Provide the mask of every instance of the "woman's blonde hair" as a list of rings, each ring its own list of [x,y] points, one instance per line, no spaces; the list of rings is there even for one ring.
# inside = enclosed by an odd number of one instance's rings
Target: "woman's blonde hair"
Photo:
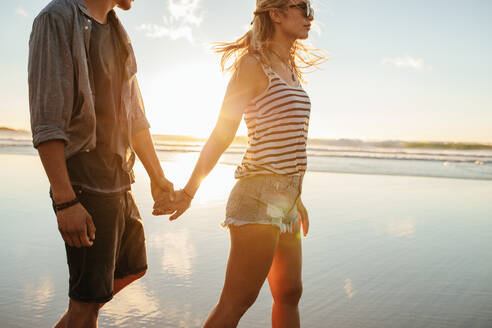
[[[273,9],[279,9],[284,8],[289,4],[291,0],[256,0],[256,8],[250,30],[234,42],[226,43],[228,42],[215,43],[213,49],[217,53],[222,53],[221,64],[222,71],[230,71],[234,73],[237,69],[242,57],[248,54],[255,54],[259,55],[262,61],[268,64],[272,63],[267,53],[274,33],[274,24],[270,18],[269,11]],[[307,45],[298,40],[296,40],[291,49],[290,58],[290,64],[298,78],[303,81],[302,76],[308,68],[316,67],[327,59],[327,56],[320,50]],[[232,64],[228,64],[232,58],[233,60]]]

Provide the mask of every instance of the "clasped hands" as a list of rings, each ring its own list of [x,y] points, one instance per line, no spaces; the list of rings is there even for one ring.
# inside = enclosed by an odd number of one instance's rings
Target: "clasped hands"
[[[171,221],[176,219],[184,213],[191,205],[192,197],[189,197],[182,189],[175,191],[173,184],[164,177],[159,178],[159,179],[151,181],[151,189],[154,202],[153,211],[152,215],[170,215],[169,220]]]

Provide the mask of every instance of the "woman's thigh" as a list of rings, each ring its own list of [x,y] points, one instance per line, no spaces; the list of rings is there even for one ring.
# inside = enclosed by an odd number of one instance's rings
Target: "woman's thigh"
[[[268,279],[271,291],[274,298],[283,297],[292,298],[294,299],[299,297],[302,292],[302,251],[300,234],[298,225],[296,225],[294,231],[280,234],[279,240],[269,273],[268,274]]]
[[[254,224],[248,224],[240,226],[230,226],[231,246],[224,285],[220,301],[230,303],[227,305],[245,305],[255,300],[270,270],[279,239],[280,232],[278,228],[272,225]]]

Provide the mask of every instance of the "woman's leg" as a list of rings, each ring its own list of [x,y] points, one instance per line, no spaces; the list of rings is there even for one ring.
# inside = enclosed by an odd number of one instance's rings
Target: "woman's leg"
[[[272,320],[272,328],[300,327],[300,323],[298,305],[302,292],[302,280],[301,276],[302,268],[302,261],[301,240],[299,232],[299,227],[296,225],[295,231],[291,233],[284,233],[280,235],[278,244],[274,258],[268,277],[270,289],[273,297]]]
[[[218,303],[209,315],[204,325],[205,328],[210,327],[217,328],[228,327],[236,327],[241,317],[254,302],[270,270],[278,242],[280,233],[278,228],[270,225],[250,224],[241,226],[230,226],[231,246],[223,289]]]

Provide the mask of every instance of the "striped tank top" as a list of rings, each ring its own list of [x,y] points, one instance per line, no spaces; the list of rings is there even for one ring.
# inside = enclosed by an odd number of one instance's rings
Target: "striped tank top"
[[[307,167],[307,161],[306,146],[311,105],[309,97],[302,87],[293,87],[289,85],[269,66],[260,62],[263,69],[269,81],[266,90],[252,100],[244,112],[244,118],[248,131],[248,143],[246,152],[243,157],[241,164],[236,168],[235,175],[236,179],[254,175],[274,174],[285,175],[303,175]]]

